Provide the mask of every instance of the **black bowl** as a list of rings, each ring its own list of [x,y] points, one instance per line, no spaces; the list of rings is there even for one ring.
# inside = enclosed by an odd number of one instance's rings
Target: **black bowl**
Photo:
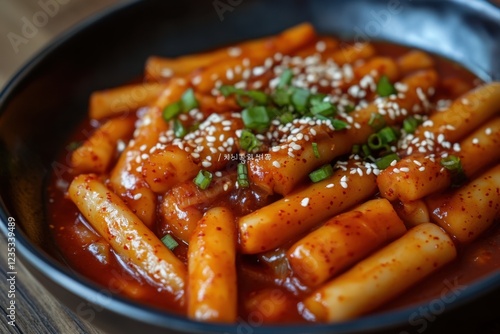
[[[312,22],[320,32],[357,40],[385,40],[424,49],[459,62],[486,81],[500,79],[500,10],[486,1],[363,0],[355,1],[279,1],[226,0],[206,1],[158,1],[135,1],[97,16],[83,24],[52,44],[21,69],[2,92],[0,100],[0,135],[1,229],[7,235],[7,217],[14,217],[17,223],[16,238],[18,254],[36,277],[58,298],[83,318],[110,332],[131,333],[139,332],[230,333],[354,333],[405,329],[411,333],[422,332],[422,322],[411,322],[422,305],[363,317],[357,320],[333,325],[262,327],[252,319],[243,319],[239,324],[224,326],[194,322],[182,317],[162,312],[114,295],[70,270],[54,254],[44,221],[44,188],[47,176],[55,166],[54,161],[71,132],[84,117],[87,111],[89,94],[93,91],[119,85],[140,77],[146,58],[150,55],[175,56],[204,50],[250,38],[272,34],[303,21]],[[499,300],[500,272],[493,272],[488,276],[468,286],[453,303],[446,305],[446,314],[423,324],[441,323],[445,326],[460,323],[463,314],[471,316],[471,310],[487,310],[489,302]],[[494,292],[487,298],[483,296],[488,292]]]

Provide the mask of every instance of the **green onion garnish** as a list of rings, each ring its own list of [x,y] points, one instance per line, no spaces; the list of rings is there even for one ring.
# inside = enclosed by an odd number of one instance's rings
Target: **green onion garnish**
[[[331,123],[335,130],[342,130],[346,128],[347,128],[348,125],[349,124],[341,120],[337,119],[333,119],[332,118]]]
[[[368,157],[371,156],[372,152],[370,148],[367,144],[363,144],[361,147],[361,151],[362,151],[364,157]]]
[[[374,133],[369,136],[367,143],[368,147],[372,150],[378,150],[382,148],[385,144],[384,140],[380,135],[379,133]]]
[[[229,85],[222,85],[224,86],[220,86],[219,89],[220,93],[224,96],[227,97],[232,94],[234,93],[238,90],[236,87]]]
[[[286,87],[290,85],[293,77],[293,73],[291,69],[285,69],[280,76],[278,86],[276,87],[281,88],[282,88]]]
[[[382,76],[381,76],[377,84],[376,90],[378,95],[382,97],[386,97],[397,93],[397,91],[394,86],[390,81],[388,77],[384,75]]]
[[[375,131],[379,131],[381,129],[386,125],[386,122],[383,116],[377,113],[372,113],[368,122],[368,126],[369,124]]]
[[[351,105],[346,105],[348,106],[344,106],[344,112],[346,113],[350,113],[355,110],[355,106]]]
[[[450,172],[452,176],[452,187],[458,187],[462,185],[467,180],[467,176],[466,176],[461,163],[460,157],[453,155],[449,155],[446,157],[441,159],[440,164]]]
[[[361,151],[361,146],[358,144],[356,144],[352,146],[352,149],[351,154],[355,155],[360,153]]]
[[[181,98],[182,107],[184,112],[188,112],[193,109],[198,107],[198,103],[195,97],[194,92],[192,88],[188,88],[183,94]]]
[[[378,133],[383,143],[383,144],[387,144],[392,143],[397,140],[397,135],[392,127],[383,127]]]
[[[450,171],[454,171],[462,169],[462,167],[460,158],[454,155],[449,155],[446,157],[441,159],[440,164],[448,170]]]
[[[200,170],[196,177],[195,177],[193,181],[199,188],[203,190],[207,188],[210,184],[212,180],[213,176],[209,171],[204,170]]]
[[[250,152],[257,148],[259,148],[262,144],[251,131],[245,129],[243,130],[242,130],[239,142],[242,149],[248,152]]]
[[[407,134],[413,134],[416,130],[420,122],[415,118],[415,117],[411,116],[404,119],[403,124],[403,128]]]
[[[309,102],[311,106],[314,106],[328,101],[324,101],[327,95],[325,94],[319,93],[315,93],[317,94],[311,95],[310,100]]]
[[[227,97],[230,95],[235,94],[237,103],[242,107],[247,107],[257,105],[264,105],[268,103],[268,96],[263,92],[256,90],[249,90],[239,89],[233,86],[227,85],[219,87],[219,90],[223,96]]]
[[[176,117],[181,113],[183,109],[182,104],[179,100],[165,107],[163,111],[162,115],[165,121],[169,121]]]
[[[179,245],[177,241],[169,234],[166,234],[161,240],[166,247],[170,250],[172,251]]]
[[[290,112],[285,112],[279,116],[280,123],[284,124],[291,123],[295,118],[295,116]]]
[[[82,141],[71,141],[66,147],[67,150],[69,151],[73,151],[79,148],[83,143]]]
[[[316,183],[326,179],[333,175],[333,167],[329,164],[327,164],[309,174],[309,178],[310,178],[312,182]]]
[[[264,106],[254,106],[243,110],[241,114],[243,122],[246,128],[260,131],[268,127],[270,123],[270,119],[267,111]]]
[[[315,142],[313,142],[312,145],[314,156],[319,159],[320,158],[320,154],[318,148],[318,144]]]
[[[334,105],[333,105],[329,102],[319,102],[312,106],[310,109],[311,114],[314,115],[333,116],[336,110],[335,109]]]
[[[291,94],[290,90],[278,88],[279,89],[276,89],[272,96],[273,101],[279,106],[286,106],[291,104]]]
[[[306,111],[309,100],[309,98],[311,94],[309,90],[302,88],[296,88],[293,93],[291,97],[291,101],[293,105],[298,112],[303,113]]]
[[[240,163],[237,166],[237,181],[239,186],[243,188],[245,188],[249,187],[248,172],[248,170],[246,164]]]
[[[256,105],[263,105],[267,104],[268,100],[268,96],[264,93],[260,91],[254,90],[246,91],[242,90],[238,90],[235,92],[237,104],[238,103],[241,107],[248,107]]]
[[[378,168],[382,170],[388,168],[391,164],[394,161],[398,161],[400,160],[399,156],[395,153],[391,153],[376,160],[375,163],[377,167]]]
[[[187,130],[179,119],[175,118],[173,122],[173,128],[174,134],[176,138],[182,138],[187,134]]]

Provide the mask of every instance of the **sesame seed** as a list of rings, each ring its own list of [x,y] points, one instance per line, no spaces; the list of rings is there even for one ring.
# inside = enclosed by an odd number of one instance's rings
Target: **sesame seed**
[[[274,167],[279,168],[281,167],[281,164],[277,161],[273,161],[272,164]]]
[[[402,167],[401,166],[400,171],[406,173],[410,171],[411,170],[407,167]]]
[[[487,135],[491,135],[492,133],[492,129],[491,128],[487,128],[486,130],[485,128],[485,134]]]
[[[394,167],[393,172],[397,174],[398,173],[401,171],[397,168],[395,168]]]
[[[333,185],[335,184],[331,183],[327,185],[326,184],[326,188],[332,188],[335,186]]]
[[[307,197],[306,197],[302,199],[301,202],[301,206],[306,207],[308,206],[310,199]]]
[[[347,189],[348,187],[347,183],[343,181],[341,181],[340,184],[342,188]]]
[[[237,57],[241,55],[242,51],[239,47],[231,47],[227,49],[228,53],[231,57]]]
[[[168,68],[163,68],[161,71],[161,76],[167,78],[171,77],[174,73],[172,69]]]
[[[195,86],[200,84],[202,80],[201,76],[199,75],[195,76],[192,80],[192,84],[195,85]]]
[[[422,172],[425,171],[425,167],[423,166],[421,166],[418,170]]]
[[[479,144],[479,139],[477,138],[473,138],[472,141],[473,144],[475,145]]]
[[[134,195],[133,198],[135,200],[139,200],[142,196],[142,194],[140,193],[138,193]]]
[[[202,166],[206,168],[211,167],[212,165],[212,163],[208,161],[206,161],[206,160],[202,162]]]

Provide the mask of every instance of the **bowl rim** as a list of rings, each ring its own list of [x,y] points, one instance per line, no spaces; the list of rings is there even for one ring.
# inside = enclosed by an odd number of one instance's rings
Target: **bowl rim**
[[[54,259],[43,250],[32,244],[23,230],[16,227],[16,251],[25,262],[55,283],[82,299],[119,315],[160,328],[177,330],[183,332],[197,332],[231,333],[238,329],[239,323],[229,324],[206,323],[192,320],[184,316],[168,312],[133,300],[119,295],[109,295],[103,300],[91,296],[97,296],[104,290],[108,289],[95,283]],[[409,317],[420,307],[426,305],[431,301],[424,301],[393,310],[376,313],[352,320],[339,323],[327,324],[292,324],[260,325],[252,328],[254,333],[275,333],[277,329],[285,331],[290,334],[310,332],[360,333],[393,328],[400,325],[408,324]],[[139,0],[128,0],[121,3],[116,4],[90,16],[56,37],[24,63],[6,83],[0,92],[0,118],[4,112],[10,98],[44,59],[56,51],[66,43],[96,24],[103,21],[124,10],[130,10],[135,6],[139,6],[145,1]],[[500,287],[500,268],[470,283],[466,290],[453,302],[447,305],[445,313],[451,311]],[[500,20],[500,8],[487,1],[451,0],[471,10],[477,11],[491,18]],[[0,230],[7,238],[8,232],[7,225],[8,219],[11,215],[2,197],[0,197]],[[438,0],[418,0],[422,2],[433,2]]]

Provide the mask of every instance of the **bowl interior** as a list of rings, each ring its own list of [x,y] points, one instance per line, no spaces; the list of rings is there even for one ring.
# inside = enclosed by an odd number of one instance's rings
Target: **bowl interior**
[[[23,229],[18,238],[20,254],[48,285],[53,285],[55,295],[61,285],[77,298],[98,294],[99,288],[68,269],[53,247],[44,222],[44,188],[47,175],[52,171],[64,173],[66,167],[55,162],[70,134],[86,114],[91,91],[117,86],[140,77],[147,57],[151,55],[174,56],[206,50],[238,41],[276,33],[290,26],[306,21],[313,23],[319,32],[358,41],[384,40],[420,48],[444,56],[460,63],[484,80],[488,81],[500,79],[500,45],[498,41],[500,30],[500,11],[486,2],[402,1],[369,0],[349,1],[284,1],[216,1],[212,2],[155,0],[134,2],[98,16],[82,25],[51,45],[23,68],[4,90],[0,98],[0,172],[1,218],[5,224],[8,216],[13,216]],[[150,328],[153,332],[163,327],[184,331],[238,332],[238,326],[221,326],[200,324],[140,306],[116,296],[107,296],[104,315],[118,319],[131,330],[135,328]],[[379,328],[405,322],[413,310],[409,309],[338,325],[314,327],[319,332],[335,330],[342,332]],[[492,276],[477,284],[460,299],[464,302],[473,295],[500,286],[500,275]],[[303,332],[307,327],[296,326],[286,329],[291,333]],[[251,328],[260,333],[273,332],[272,327]],[[108,319],[99,324],[104,327],[109,326],[112,321]],[[68,303],[78,305],[72,298]]]

